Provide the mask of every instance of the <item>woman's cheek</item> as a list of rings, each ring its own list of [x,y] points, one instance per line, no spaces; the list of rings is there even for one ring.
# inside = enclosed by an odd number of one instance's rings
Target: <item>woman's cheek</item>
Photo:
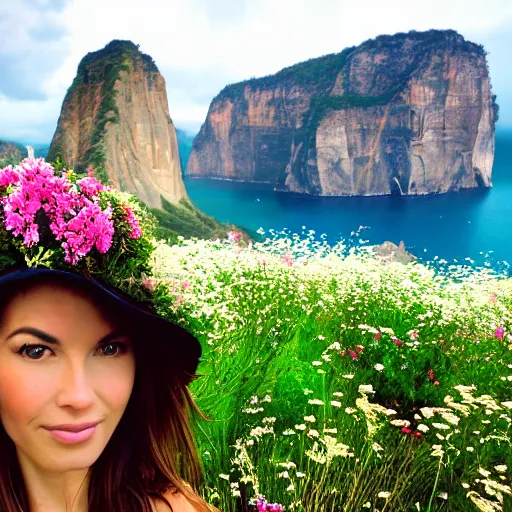
[[[124,407],[127,403],[131,395],[133,388],[135,376],[135,363],[133,358],[127,357],[117,362],[114,366],[111,362],[103,363],[96,374],[95,387],[99,395],[103,396],[104,400],[110,404]]]
[[[37,413],[40,407],[43,406],[51,395],[54,382],[50,375],[34,371],[28,372],[19,370],[14,363],[7,371],[0,367],[0,414],[3,416],[8,416],[15,419],[30,421]]]

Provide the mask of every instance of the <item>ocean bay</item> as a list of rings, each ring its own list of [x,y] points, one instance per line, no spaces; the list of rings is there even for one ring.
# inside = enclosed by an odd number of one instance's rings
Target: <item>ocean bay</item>
[[[403,240],[407,250],[423,260],[441,259],[460,262],[468,257],[477,264],[483,264],[485,255],[493,262],[504,261],[512,264],[512,246],[510,242],[512,231],[512,132],[498,131],[496,137],[496,149],[493,170],[493,187],[488,189],[473,189],[444,194],[421,196],[325,197],[274,192],[271,185],[185,177],[185,184],[189,197],[198,208],[220,221],[226,221],[255,230],[260,229],[281,231],[285,228],[292,233],[314,230],[318,239],[323,232],[331,245],[342,239],[350,242],[351,234],[364,225],[360,238],[371,244],[379,244],[387,240],[397,244]]]

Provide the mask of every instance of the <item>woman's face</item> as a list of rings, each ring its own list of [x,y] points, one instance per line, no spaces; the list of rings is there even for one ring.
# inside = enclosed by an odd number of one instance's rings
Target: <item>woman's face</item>
[[[12,299],[0,318],[0,419],[7,433],[16,446],[20,464],[49,472],[62,472],[90,467],[100,456],[117,426],[127,406],[133,387],[135,375],[135,360],[131,340],[115,329],[115,325],[109,321],[87,296],[53,284],[39,284]],[[91,422],[98,423],[96,427],[77,435],[48,430],[60,425],[77,425]]]

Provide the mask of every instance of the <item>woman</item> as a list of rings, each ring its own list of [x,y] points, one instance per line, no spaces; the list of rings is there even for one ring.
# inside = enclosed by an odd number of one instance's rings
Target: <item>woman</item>
[[[41,159],[25,160],[21,167],[0,170],[0,254],[5,264],[0,279],[0,511],[17,512],[164,512],[214,511],[193,489],[199,485],[200,467],[189,423],[191,409],[204,419],[186,386],[195,378],[201,352],[199,341],[184,329],[157,314],[157,303],[166,298],[147,282],[149,250],[141,210],[125,196],[90,179],[74,179],[69,173],[61,178],[53,176],[53,168]]]

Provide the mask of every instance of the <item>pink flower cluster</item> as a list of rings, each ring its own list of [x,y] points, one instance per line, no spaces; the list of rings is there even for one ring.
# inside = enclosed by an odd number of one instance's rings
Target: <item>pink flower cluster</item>
[[[137,219],[133,211],[130,207],[126,206],[125,205],[124,209],[126,213],[126,219],[129,224],[131,228],[131,232],[130,237],[133,238],[139,238],[142,236],[142,232]]]
[[[266,499],[263,497],[259,497],[257,503],[257,508],[258,512],[282,512],[283,510],[283,506],[279,504],[273,504],[267,503]]]
[[[243,233],[239,232],[230,231],[228,234],[228,239],[233,242],[236,243],[237,243],[241,240],[243,235],[241,234]]]
[[[65,252],[65,261],[75,265],[80,258],[88,254],[95,245],[100,253],[106,253],[111,246],[114,232],[114,224],[112,220],[112,208],[108,207],[102,210],[98,204],[100,193],[106,188],[91,176],[77,180],[76,187],[65,175],[61,177],[55,176],[53,167],[41,158],[37,159],[26,159],[16,168],[8,167],[0,171],[0,204],[3,208],[3,220],[6,231],[12,231],[14,236],[23,236],[23,242],[28,248],[40,241],[41,215],[45,216],[49,222],[49,227],[56,240],[62,241],[61,245]],[[137,220],[131,210],[126,208],[127,220],[132,228],[131,236],[137,238],[142,235]]]
[[[292,265],[293,267],[294,262],[292,254],[291,254],[288,250],[282,259],[283,263],[291,267]]]
[[[401,432],[407,435],[412,435],[415,437],[420,439],[424,437],[423,436],[422,433],[418,431],[414,431],[406,427],[402,427],[404,428],[401,428]]]
[[[350,349],[341,351],[340,354],[343,357],[348,353],[352,359],[353,360],[357,360],[359,357],[358,353],[362,352],[364,349],[364,347],[360,345],[356,345],[354,350]]]

